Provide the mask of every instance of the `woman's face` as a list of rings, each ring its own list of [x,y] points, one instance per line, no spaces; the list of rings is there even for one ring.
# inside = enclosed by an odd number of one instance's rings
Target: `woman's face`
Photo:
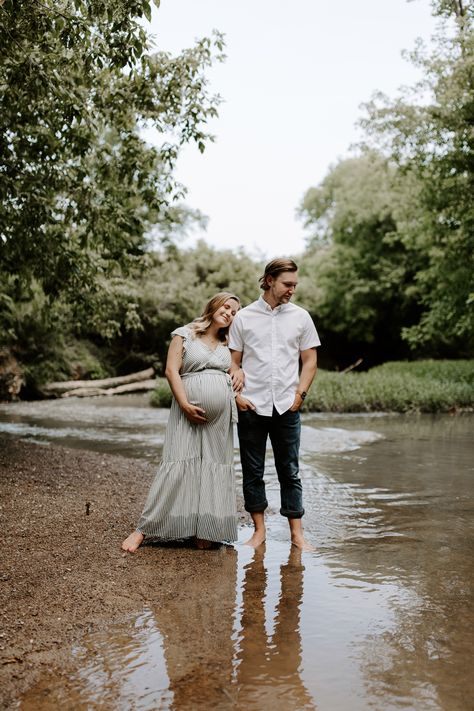
[[[226,328],[230,326],[236,314],[240,307],[239,302],[232,298],[230,298],[212,314],[212,318],[213,322],[217,324],[219,328]]]

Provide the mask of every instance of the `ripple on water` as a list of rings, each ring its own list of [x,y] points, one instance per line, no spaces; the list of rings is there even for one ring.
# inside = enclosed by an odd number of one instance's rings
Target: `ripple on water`
[[[383,439],[383,435],[376,431],[368,430],[354,430],[332,427],[312,427],[303,425],[301,436],[301,451],[302,455],[317,453],[316,454],[339,453],[353,451],[359,449],[361,446],[373,443]]]
[[[121,627],[112,625],[104,634],[92,635],[75,651],[77,668],[70,680],[50,680],[37,687],[24,709],[42,711],[60,708],[89,709],[170,708],[175,701],[171,692],[193,694],[199,681],[209,703],[201,708],[254,708],[257,696],[260,708],[317,708],[323,711],[365,711],[369,708],[459,711],[474,694],[469,660],[473,645],[472,583],[473,499],[472,418],[451,418],[332,418],[304,417],[301,475],[304,481],[306,534],[318,551],[304,556],[300,564],[291,559],[286,519],[271,515],[267,548],[260,557],[246,546],[238,546],[238,554],[217,562],[213,575],[199,569],[199,556],[192,571],[178,571],[168,611],[159,604]],[[71,403],[60,404],[54,421],[55,402],[46,405],[43,421],[16,410],[16,422],[46,428],[55,426],[91,430],[115,430],[125,437],[132,431],[139,437],[132,444],[137,454],[141,432],[164,426],[166,418],[157,411],[135,414],[118,404],[79,404],[80,422],[66,416]],[[279,509],[279,486],[270,455],[266,475],[271,508]],[[210,664],[202,645],[205,639],[220,652],[220,667]],[[47,689],[53,689],[54,705],[43,698]],[[75,695],[73,704],[66,702],[69,687]],[[205,686],[212,672],[217,683]],[[200,609],[199,617],[188,614],[191,609]],[[338,427],[318,426],[328,420]],[[128,416],[131,429],[121,428]]]
[[[164,436],[169,410],[150,408],[142,397],[126,396],[118,396],[114,398],[101,397],[84,400],[76,398],[61,399],[36,402],[22,402],[0,405],[0,432],[35,441],[59,442],[63,445],[119,454],[154,459],[159,457],[164,440]]]
[[[118,624],[111,624],[105,630],[87,635],[81,646],[74,649],[70,663],[74,670],[65,682],[64,678],[47,677],[27,692],[21,704],[22,711],[55,711],[60,708],[83,710],[98,709],[109,711],[120,709],[171,709],[173,695],[170,690],[163,650],[163,638],[157,627],[153,613],[146,608],[141,614],[124,620]]]

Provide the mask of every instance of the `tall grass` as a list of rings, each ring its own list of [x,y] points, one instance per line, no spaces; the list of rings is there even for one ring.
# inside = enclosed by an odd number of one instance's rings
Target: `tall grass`
[[[425,360],[410,362],[389,362],[365,372],[350,372],[344,374],[320,370],[304,403],[303,411],[328,412],[365,412],[380,411],[405,412],[427,412],[432,413],[474,409],[474,360],[445,361],[439,360]],[[151,396],[151,404],[157,407],[169,407],[171,400],[171,393],[165,379],[159,379],[159,384]]]
[[[425,360],[412,362],[389,362],[363,373],[351,372],[344,374],[324,371],[320,371],[305,402],[304,409],[309,411],[356,412],[381,411],[406,412],[443,412],[472,408],[474,404],[474,360],[446,361]]]

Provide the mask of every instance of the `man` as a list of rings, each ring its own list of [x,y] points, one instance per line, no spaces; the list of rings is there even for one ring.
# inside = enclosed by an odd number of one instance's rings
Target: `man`
[[[245,377],[244,389],[237,397],[239,416],[238,428],[242,466],[245,507],[252,517],[255,530],[248,544],[256,548],[266,539],[264,512],[268,505],[265,493],[264,470],[266,443],[269,435],[272,446],[280,485],[281,505],[280,513],[288,518],[292,543],[302,549],[311,547],[304,540],[301,518],[304,513],[298,460],[301,424],[299,410],[316,373],[317,365],[316,347],[321,345],[316,329],[308,312],[290,302],[298,283],[297,265],[290,258],[273,259],[265,268],[260,284],[263,294],[259,299],[238,312],[230,329],[229,346],[232,352],[232,371],[242,367]]]

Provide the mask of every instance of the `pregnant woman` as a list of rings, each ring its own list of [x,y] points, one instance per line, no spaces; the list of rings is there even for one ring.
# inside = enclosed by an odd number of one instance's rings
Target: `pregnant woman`
[[[233,459],[233,422],[237,420],[233,382],[228,372],[231,364],[230,352],[227,346],[228,330],[240,305],[239,299],[233,294],[223,292],[214,296],[207,304],[202,315],[191,323],[172,332],[173,337],[169,347],[165,374],[174,395],[166,431],[162,461],[151,487],[136,530],[123,541],[122,549],[134,554],[145,538],[166,541],[190,538],[194,539],[198,548],[210,548],[213,542],[237,540],[236,498]]]

